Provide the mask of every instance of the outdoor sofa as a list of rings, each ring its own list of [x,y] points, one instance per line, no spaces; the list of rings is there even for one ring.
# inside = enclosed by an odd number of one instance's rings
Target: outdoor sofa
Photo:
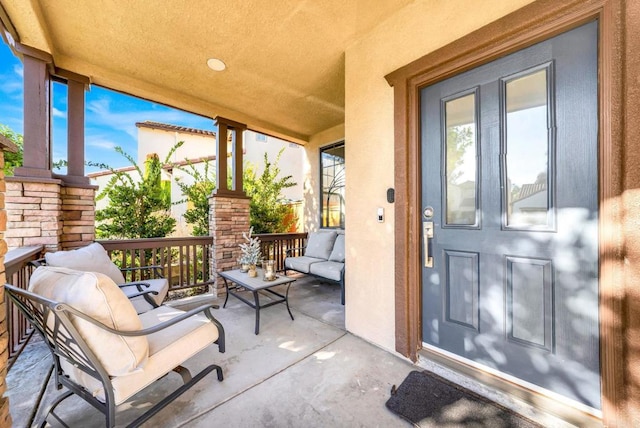
[[[292,257],[293,253],[301,248],[294,248],[287,250],[287,256],[284,261],[284,270],[286,276],[288,269],[301,273],[314,276],[319,278],[337,283],[341,286],[341,303],[345,305],[345,293],[344,289],[345,283],[344,277],[345,271],[345,235],[343,231],[326,231],[311,232],[309,233],[303,256]]]

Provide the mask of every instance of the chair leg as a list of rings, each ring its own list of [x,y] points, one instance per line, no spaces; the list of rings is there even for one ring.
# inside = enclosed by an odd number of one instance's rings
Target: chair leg
[[[223,381],[224,377],[223,376],[222,368],[221,367],[217,365],[213,365],[217,373],[217,377],[219,381]]]
[[[214,365],[209,365],[189,381],[174,391],[150,409],[127,426],[128,428],[132,428],[140,426],[181,395],[202,379],[209,373],[215,369],[217,372],[219,382],[222,381],[222,370],[220,366]]]
[[[58,422],[66,426],[62,420],[56,415],[54,411],[57,406],[63,401],[73,395],[73,391],[67,391],[61,395],[55,400],[53,402],[47,409],[41,424],[39,426],[43,428],[46,426],[48,416],[50,415],[54,417]]]

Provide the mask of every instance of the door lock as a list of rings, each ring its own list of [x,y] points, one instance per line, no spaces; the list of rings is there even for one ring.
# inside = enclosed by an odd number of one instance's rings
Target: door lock
[[[433,222],[423,222],[423,235],[424,249],[425,263],[425,267],[432,268],[433,266],[433,257],[429,256],[429,239],[433,237]]]

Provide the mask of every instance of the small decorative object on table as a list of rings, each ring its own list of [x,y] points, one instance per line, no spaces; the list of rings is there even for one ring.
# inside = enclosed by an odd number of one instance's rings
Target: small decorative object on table
[[[263,273],[264,277],[263,279],[267,281],[272,281],[276,279],[275,268],[274,260],[266,260],[262,262]]]
[[[256,265],[260,259],[261,255],[260,246],[260,240],[256,237],[252,237],[253,228],[250,228],[249,233],[243,232],[242,236],[248,242],[240,244],[242,254],[238,262],[242,265],[241,271],[248,271],[248,276],[253,277],[257,276]],[[248,270],[244,270],[246,266]]]

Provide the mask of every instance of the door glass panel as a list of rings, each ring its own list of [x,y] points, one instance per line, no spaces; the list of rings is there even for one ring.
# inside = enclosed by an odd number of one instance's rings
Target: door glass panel
[[[445,133],[445,194],[446,224],[468,226],[477,224],[477,144],[476,121],[476,94],[472,93],[455,99],[444,102]]]
[[[549,186],[549,117],[547,77],[547,68],[504,82],[506,134],[505,148],[506,154],[506,197],[507,201],[506,226],[521,229],[550,227]]]

